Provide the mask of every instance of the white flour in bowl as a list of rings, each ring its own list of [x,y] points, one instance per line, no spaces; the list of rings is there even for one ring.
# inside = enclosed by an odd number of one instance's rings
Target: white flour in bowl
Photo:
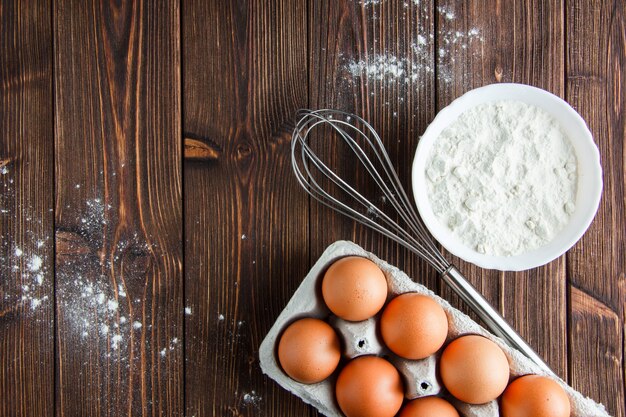
[[[575,208],[577,184],[577,162],[573,147],[556,120],[543,109],[517,101],[499,101],[482,104],[466,111],[440,134],[435,142],[426,165],[427,191],[433,212],[442,224],[448,227],[464,244],[480,253],[501,256],[514,256],[540,247],[551,241],[568,222]]]

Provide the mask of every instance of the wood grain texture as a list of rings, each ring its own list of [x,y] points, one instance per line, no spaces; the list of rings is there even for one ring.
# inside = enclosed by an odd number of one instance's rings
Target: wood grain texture
[[[0,416],[44,416],[53,414],[54,384],[54,304],[53,205],[53,165],[52,58],[51,54],[52,36],[49,1],[5,1],[0,6]]]
[[[309,414],[308,406],[261,374],[258,359],[258,346],[308,270],[308,201],[292,175],[290,161],[290,140],[295,110],[307,105],[306,42],[306,3],[302,1],[271,2],[261,1],[222,2],[183,2],[184,136],[201,141],[217,158],[185,162],[186,305],[190,314],[186,316],[186,411],[189,416],[301,416]]]
[[[333,108],[357,114],[369,122],[379,134],[405,188],[410,195],[410,170],[416,145],[420,134],[434,115],[434,82],[432,76],[434,65],[433,45],[427,41],[433,37],[432,1],[413,2],[393,1],[374,3],[345,0],[312,2],[308,19],[313,30],[309,33],[309,87],[311,108]],[[436,271],[412,253],[378,234],[311,200],[311,261],[315,261],[327,246],[337,240],[351,240],[403,270],[416,281],[436,290],[439,284]],[[343,147],[326,132],[314,133],[313,145],[322,159],[384,211],[393,214],[373,181],[357,163],[354,153]],[[368,71],[370,64],[377,69]]]
[[[437,9],[437,49],[445,52],[438,54],[437,69],[437,108],[442,108],[467,90],[496,82],[518,82],[540,87],[560,96],[564,94],[563,3],[559,0],[544,2],[525,1],[515,2],[491,2],[439,1]],[[566,289],[565,258],[561,257],[545,266],[522,273],[503,273],[482,269],[461,261],[455,262],[466,275],[494,306],[498,306],[508,321],[560,376],[567,377]],[[451,291],[446,288],[443,292],[445,298],[457,300]]]
[[[457,261],[459,267],[562,377],[583,393],[604,403],[612,416],[625,417],[626,222],[626,126],[624,85],[626,58],[626,4],[620,0],[471,1],[451,0],[280,0],[130,2],[10,0],[0,4],[0,416],[317,416],[316,411],[263,375],[258,366],[258,346],[316,258],[336,239],[352,239],[467,311],[457,298],[441,285],[433,269],[402,248],[309,200],[292,176],[289,149],[296,109],[330,107],[354,112],[366,118],[381,135],[407,189],[410,185],[409,172],[418,138],[440,109],[469,89],[495,82],[520,82],[539,86],[567,99],[587,121],[601,152],[605,186],[598,215],[581,241],[565,256],[546,266],[523,273],[497,273]],[[320,152],[375,199],[379,198],[345,152],[321,141]]]
[[[89,415],[94,416],[177,416],[183,414],[182,171],[182,160],[179,16],[178,2],[129,2],[69,1],[54,3],[56,134],[56,214],[57,372],[56,411],[59,416]]]
[[[570,332],[569,337],[571,372],[570,377],[572,386],[581,392],[603,403],[610,414],[615,417],[624,415],[623,373],[623,352],[622,343],[624,332],[622,319],[610,308],[600,302],[595,298],[572,286],[570,290]]]
[[[609,412],[615,416],[626,416],[624,405],[624,328],[626,297],[626,200],[625,140],[626,130],[624,80],[626,76],[626,7],[623,2],[581,1],[566,1],[567,42],[567,99],[579,112],[587,122],[600,151],[603,173],[604,190],[598,213],[590,228],[576,246],[568,253],[567,266],[570,283],[570,322],[569,326],[571,383],[574,388],[605,403]]]

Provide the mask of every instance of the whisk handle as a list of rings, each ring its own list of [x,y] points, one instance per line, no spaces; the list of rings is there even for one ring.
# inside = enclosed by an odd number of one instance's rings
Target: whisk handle
[[[441,276],[444,281],[481,319],[493,333],[500,337],[510,346],[520,351],[533,361],[544,371],[549,374],[555,374],[550,368],[541,358],[524,340],[487,301],[469,282],[460,271],[452,265],[443,272]]]

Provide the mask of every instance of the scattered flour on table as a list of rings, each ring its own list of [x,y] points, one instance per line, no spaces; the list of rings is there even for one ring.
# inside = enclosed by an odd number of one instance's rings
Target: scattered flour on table
[[[20,305],[23,313],[33,313],[51,300],[48,294],[50,287],[44,284],[46,278],[51,272],[47,266],[51,246],[46,244],[51,240],[43,226],[41,214],[32,205],[24,203],[16,191],[15,176],[19,174],[12,168],[10,161],[2,160],[0,164],[0,222],[5,218],[10,218],[14,221],[16,213],[20,213],[19,219],[22,223],[20,227],[19,236],[10,231],[0,237],[0,274],[3,280],[0,284],[0,293],[6,305]]]
[[[455,12],[451,9],[447,7],[443,6],[439,6],[438,5],[437,10],[441,16],[442,16],[447,20],[452,20],[456,18]]]
[[[461,78],[455,77],[454,66],[458,59],[464,59],[468,56],[475,57],[479,56],[484,39],[479,28],[474,27],[464,31],[456,30],[453,23],[457,18],[456,12],[452,8],[444,6],[438,6],[436,11],[447,23],[438,29],[435,40],[435,34],[421,27],[413,42],[409,43],[408,48],[397,48],[393,51],[386,49],[370,51],[357,59],[353,58],[344,60],[343,70],[347,73],[348,81],[353,81],[359,79],[382,82],[390,85],[409,85],[414,88],[424,88],[435,74],[438,81],[446,86],[456,82],[466,82],[465,74],[458,74]],[[362,0],[361,4],[365,6],[382,4],[384,0]],[[427,20],[430,12],[429,5],[423,5],[423,13]],[[412,1],[416,6],[420,6],[420,1]],[[377,45],[380,40],[374,39],[372,44]],[[404,2],[405,7],[409,7],[409,2]],[[411,18],[405,14],[404,19]],[[436,40],[438,45],[433,46]],[[437,66],[435,71],[435,61]],[[372,90],[371,95],[375,94]]]
[[[6,227],[0,238],[0,301],[6,311],[19,317],[27,322],[47,325],[56,311],[56,324],[64,335],[64,345],[83,369],[79,370],[84,384],[99,387],[103,393],[111,388],[107,379],[85,377],[86,373],[95,367],[107,372],[112,369],[123,377],[117,381],[120,391],[131,392],[137,399],[141,394],[141,384],[129,385],[129,375],[141,376],[144,372],[142,365],[146,352],[162,361],[177,361],[182,359],[182,341],[168,333],[182,334],[182,328],[169,320],[163,321],[160,311],[153,311],[151,316],[147,314],[151,306],[142,299],[131,297],[122,273],[128,264],[121,257],[128,251],[138,250],[149,253],[158,245],[133,233],[122,235],[114,248],[103,241],[108,236],[112,236],[110,223],[120,214],[103,199],[86,196],[90,188],[79,184],[70,184],[72,193],[82,194],[59,208],[63,213],[63,222],[70,227],[60,227],[57,241],[56,276],[54,251],[55,237],[49,229],[54,213],[52,208],[42,208],[42,201],[25,198],[22,181],[30,181],[21,169],[31,164],[27,158],[6,160],[0,159],[0,220]],[[115,402],[105,401],[102,407],[116,414],[129,411],[117,409]],[[132,415],[139,415],[142,411],[133,409]],[[174,313],[181,316],[183,306]]]
[[[111,256],[100,256],[99,248],[104,247],[103,235],[112,219],[117,215],[115,208],[100,198],[85,198],[77,209],[77,217],[73,220],[80,227],[81,233],[72,237],[70,241],[63,244],[68,246],[67,254],[63,254],[57,269],[57,302],[60,307],[59,320],[68,331],[68,335],[75,335],[76,341],[90,344],[97,343],[101,348],[102,355],[113,360],[126,363],[127,366],[137,366],[140,355],[131,355],[131,349],[137,349],[145,332],[145,345],[153,348],[158,355],[163,356],[179,347],[180,343],[177,337],[169,338],[161,342],[166,346],[152,347],[154,331],[150,317],[144,317],[142,310],[145,299],[129,296],[129,289],[122,273],[122,266],[125,253],[130,250],[143,250],[147,252],[154,250],[156,243],[147,241],[137,233],[131,233],[118,240],[113,248],[106,248],[111,252]],[[27,271],[38,271],[43,264],[34,256],[27,264]],[[70,211],[76,208],[69,205],[64,207]],[[130,365],[131,357],[136,362]]]
[[[32,272],[36,272],[40,270],[42,266],[43,262],[42,258],[40,256],[36,255],[32,255],[27,265],[28,269]]]
[[[567,224],[575,208],[577,184],[577,160],[572,146],[557,121],[543,109],[515,101],[502,101],[483,104],[468,110],[442,132],[435,142],[426,165],[428,196],[435,216],[466,245],[480,253],[502,256],[512,256],[544,246]]]
[[[255,390],[253,390],[248,393],[244,393],[243,397],[243,401],[244,405],[246,405],[259,406],[262,400],[261,396],[257,394]]]
[[[364,6],[377,5],[378,5],[385,2],[387,0],[359,0],[360,4]],[[421,0],[410,0],[410,2],[416,5],[419,5]],[[404,7],[408,7],[409,3],[409,1],[405,1],[404,3]]]

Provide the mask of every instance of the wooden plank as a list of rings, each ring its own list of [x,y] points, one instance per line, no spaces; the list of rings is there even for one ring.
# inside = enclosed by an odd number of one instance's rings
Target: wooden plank
[[[313,2],[309,11],[310,32],[309,73],[311,108],[332,108],[355,113],[369,122],[379,134],[404,186],[411,197],[410,171],[418,138],[434,115],[434,99],[433,2],[383,1],[379,2],[342,0]],[[312,201],[311,206],[311,256],[314,261],[331,242],[344,239],[351,240],[403,270],[416,281],[436,290],[439,282],[435,270],[407,250],[376,233]],[[352,183],[372,201],[388,213],[393,213],[372,180],[365,175],[365,169],[357,163],[354,154],[336,142],[324,141],[326,132],[319,132],[313,141],[321,158],[341,176]]]
[[[600,302],[594,297],[573,286],[569,288],[571,304],[570,319],[571,326],[570,330],[571,382],[574,388],[604,404],[611,416],[624,416],[624,392],[622,368],[623,355],[622,342],[624,335],[622,321],[613,309]]]
[[[181,194],[182,152],[180,92],[179,8],[177,1],[123,3],[70,1],[54,3],[56,124],[56,228],[57,358],[57,412],[59,416],[148,415],[177,416],[183,414],[182,198]]]
[[[542,88],[563,97],[563,6],[560,0],[539,3],[531,1],[513,2],[486,2],[440,1],[437,8],[437,104],[440,109],[468,90],[495,82],[520,82]],[[505,317],[559,375],[567,377],[566,334],[566,282],[564,256],[546,266],[521,273],[505,273],[482,269],[457,260],[459,267],[492,304],[499,307]],[[457,300],[450,290],[446,289],[442,292],[446,298]]]
[[[52,61],[51,51],[52,39],[50,5],[48,1],[6,1],[0,7],[0,145],[0,416],[41,416],[52,415],[54,408],[54,313],[53,198],[53,132]]]
[[[261,373],[258,363],[258,350],[260,343],[308,270],[307,224],[308,200],[295,181],[290,164],[290,141],[295,109],[307,106],[306,45],[306,3],[302,1],[187,2],[183,4],[184,129],[189,159],[185,163],[185,230],[187,243],[185,252],[186,342],[186,414],[192,416],[302,416],[308,413],[307,406]]]
[[[604,190],[598,213],[589,230],[569,253],[567,260],[568,274],[571,286],[569,325],[571,375],[570,382],[578,390],[606,404],[611,415],[625,416],[624,401],[624,327],[626,298],[625,273],[626,255],[625,170],[625,155],[624,141],[626,130],[624,79],[626,75],[625,48],[626,14],[624,2],[592,2],[570,0],[566,4],[567,40],[567,99],[587,121],[600,151],[603,170]]]

